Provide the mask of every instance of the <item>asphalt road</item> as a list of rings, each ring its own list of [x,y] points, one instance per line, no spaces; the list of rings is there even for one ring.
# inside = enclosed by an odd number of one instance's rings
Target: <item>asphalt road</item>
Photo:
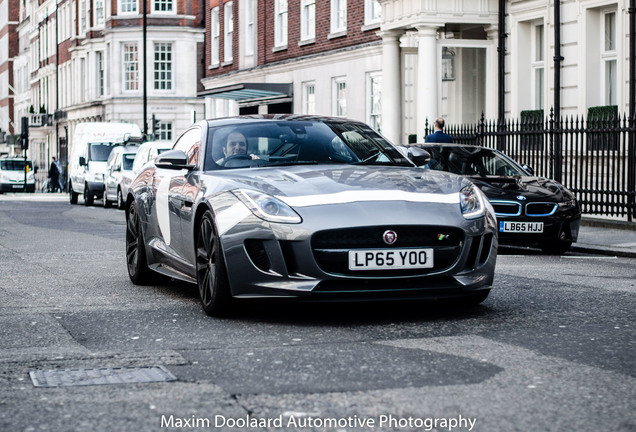
[[[546,256],[526,250],[500,250],[494,290],[484,305],[460,310],[432,302],[415,303],[318,305],[250,303],[233,319],[212,319],[201,312],[195,287],[177,283],[144,287],[134,286],[127,277],[124,253],[124,213],[119,210],[69,205],[65,200],[44,201],[0,201],[0,431],[128,431],[191,430],[406,431],[410,430],[465,431],[636,431],[636,259],[570,253],[562,257]],[[170,382],[48,387],[35,387],[28,372],[140,367],[162,365],[178,379]]]

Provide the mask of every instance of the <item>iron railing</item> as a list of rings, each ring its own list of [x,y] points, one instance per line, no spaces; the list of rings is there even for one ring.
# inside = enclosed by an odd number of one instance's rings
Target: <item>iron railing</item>
[[[503,122],[485,120],[483,114],[478,124],[447,125],[445,129],[457,143],[472,144],[499,149],[520,163],[531,167],[536,175],[551,178],[561,182],[576,195],[584,214],[626,217],[631,222],[636,214],[636,164],[635,121],[624,116],[591,119],[575,116],[563,118],[556,122],[552,111],[550,117],[535,121],[507,120]],[[427,122],[427,134],[432,131]]]

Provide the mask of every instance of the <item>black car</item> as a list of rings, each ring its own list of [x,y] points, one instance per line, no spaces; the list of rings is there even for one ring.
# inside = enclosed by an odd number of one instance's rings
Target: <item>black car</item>
[[[556,181],[546,178],[534,176],[531,169],[520,165],[502,152],[485,147],[457,144],[432,144],[417,144],[430,153],[431,159],[428,164],[429,169],[445,171],[469,177],[485,194],[494,208],[497,218],[500,244],[509,245],[538,246],[546,253],[562,253],[570,249],[572,243],[577,241],[581,215],[580,207],[573,193]]]

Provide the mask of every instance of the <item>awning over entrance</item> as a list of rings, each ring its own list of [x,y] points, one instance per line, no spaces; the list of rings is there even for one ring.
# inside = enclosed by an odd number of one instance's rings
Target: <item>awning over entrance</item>
[[[205,96],[222,99],[227,99],[236,101],[240,103],[261,101],[274,100],[284,99],[292,97],[292,84],[268,83],[241,83],[205,90],[199,93],[199,96]]]

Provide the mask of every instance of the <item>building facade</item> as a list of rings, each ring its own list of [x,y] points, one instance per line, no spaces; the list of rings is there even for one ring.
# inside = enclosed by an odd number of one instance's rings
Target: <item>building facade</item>
[[[144,51],[143,22],[143,3],[138,0],[27,0],[19,2],[19,21],[17,28],[20,49],[13,66],[17,86],[14,118],[30,117],[30,153],[36,164],[44,167],[53,155],[65,160],[71,151],[74,128],[80,122],[97,121],[132,122],[152,132],[151,118],[156,119],[156,139],[174,139],[196,119],[203,119],[203,100],[197,96],[202,76],[199,65],[204,43],[204,9],[202,0],[153,0],[146,2],[146,34]],[[143,107],[144,83],[146,90],[146,119]]]

